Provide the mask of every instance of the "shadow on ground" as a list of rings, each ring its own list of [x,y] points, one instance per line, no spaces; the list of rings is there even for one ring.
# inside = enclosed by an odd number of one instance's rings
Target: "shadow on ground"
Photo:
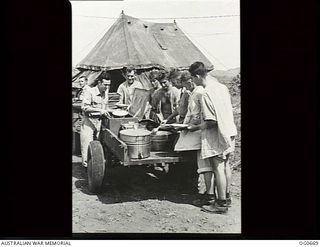
[[[153,170],[155,169],[152,167],[139,166],[125,167],[116,167],[109,170],[105,180],[101,191],[97,196],[102,203],[109,204],[140,201],[152,199],[159,200],[166,200],[176,203],[191,204],[198,197],[196,188],[197,182],[196,167],[190,165],[177,164],[169,166],[169,172]],[[89,193],[86,170],[80,163],[73,163],[73,177],[77,179],[75,182],[75,187],[85,194],[90,195],[95,195],[90,192]]]

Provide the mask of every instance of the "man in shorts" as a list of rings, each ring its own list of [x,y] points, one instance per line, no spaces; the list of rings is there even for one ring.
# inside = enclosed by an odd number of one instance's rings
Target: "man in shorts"
[[[208,171],[205,175],[205,181],[207,184],[212,176],[212,172],[214,173],[218,197],[212,204],[207,206],[205,204],[202,208],[205,212],[214,213],[226,213],[231,203],[230,194],[227,190],[230,186],[230,169],[228,161],[229,154],[234,151],[234,139],[237,133],[236,127],[234,123],[231,101],[229,92],[227,87],[220,83],[213,77],[207,76],[207,70],[202,62],[196,62],[191,65],[189,70],[192,76],[194,81],[200,80],[204,86],[204,93],[201,100],[202,116],[202,123],[198,125],[191,125],[187,128],[190,130],[196,130],[201,129],[201,158],[209,161]]]

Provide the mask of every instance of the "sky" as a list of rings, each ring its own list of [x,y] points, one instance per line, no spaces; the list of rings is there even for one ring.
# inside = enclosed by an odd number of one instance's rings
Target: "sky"
[[[195,0],[191,1],[179,0],[170,1],[152,0],[125,0],[121,1],[71,1],[72,7],[72,63],[74,67],[77,64],[84,58],[107,31],[120,15],[122,9],[126,15],[152,22],[173,22],[175,18],[177,24],[180,28],[188,37],[206,56],[214,65],[215,69],[224,70],[240,67],[240,5],[239,0]],[[190,17],[206,17],[204,18],[188,18]],[[216,17],[218,16],[230,16],[228,17]]]

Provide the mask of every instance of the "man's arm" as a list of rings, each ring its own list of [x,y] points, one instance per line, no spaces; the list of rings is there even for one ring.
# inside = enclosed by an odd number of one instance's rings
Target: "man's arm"
[[[174,110],[172,114],[166,119],[166,122],[171,120],[177,116],[180,115],[181,117],[184,113],[184,117],[186,115],[187,111],[189,95],[188,93],[184,93],[180,99],[178,103],[178,105]],[[177,94],[176,96],[178,96]]]
[[[163,121],[164,124],[168,122],[169,121],[170,121],[174,118],[179,115],[178,108],[176,108],[173,112],[168,118]]]
[[[176,89],[178,88],[173,87],[172,90],[173,98],[172,96],[173,101],[172,103],[174,110],[174,111],[179,108],[180,97],[181,95],[180,90]]]
[[[229,123],[230,128],[229,129],[229,133],[231,137],[231,140],[233,140],[237,134],[237,128],[234,121],[233,108],[231,98],[231,96],[227,87],[225,87],[226,107],[228,113],[230,124]]]
[[[213,128],[217,123],[215,120],[206,120],[202,123],[197,125],[190,124],[187,129],[190,131],[193,131],[200,130]]]
[[[160,100],[160,91],[156,90],[152,96],[151,97],[151,107],[153,111],[159,113],[159,109],[158,104]]]
[[[81,109],[86,113],[92,113],[97,112],[102,114],[106,112],[105,110],[100,108],[96,108],[91,106],[92,100],[91,94],[89,90],[86,90],[84,93],[82,103]]]
[[[211,100],[207,94],[204,94],[201,98],[200,102],[201,106],[202,115],[204,120],[210,120],[217,121],[215,109],[213,104]]]
[[[204,121],[201,124],[197,125],[189,125],[188,129],[191,131],[193,131],[201,129],[201,130],[205,129],[209,129],[215,127],[217,123],[216,115],[213,104],[207,95],[203,95],[201,98],[201,104],[202,116]]]
[[[122,84],[120,84],[117,90],[117,94],[118,93],[120,97],[119,98],[119,103],[124,104],[125,103],[124,100],[124,96],[125,98],[124,94],[124,90],[122,86]]]

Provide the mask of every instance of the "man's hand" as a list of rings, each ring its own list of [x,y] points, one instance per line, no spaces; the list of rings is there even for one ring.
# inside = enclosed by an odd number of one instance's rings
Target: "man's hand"
[[[104,109],[100,109],[100,113],[102,117],[103,116],[111,117],[108,111]]]
[[[100,114],[103,115],[105,114],[106,110],[102,109],[100,109]]]
[[[187,131],[188,130],[192,132],[198,130],[199,130],[199,125],[195,125],[191,124],[187,127]]]
[[[163,120],[161,123],[162,125],[167,123],[168,120],[166,119],[167,120]]]
[[[111,118],[111,114],[110,116],[109,112],[106,112],[102,115],[110,118]]]

